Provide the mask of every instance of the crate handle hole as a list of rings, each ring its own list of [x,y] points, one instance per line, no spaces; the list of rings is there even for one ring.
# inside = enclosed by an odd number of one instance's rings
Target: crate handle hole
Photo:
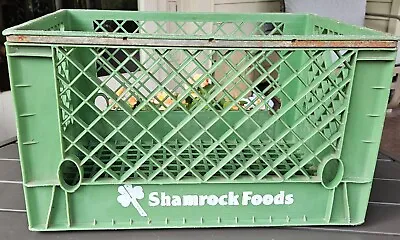
[[[340,183],[342,180],[344,173],[344,167],[343,163],[340,159],[332,158],[325,161],[326,162],[322,164],[321,176],[322,180],[321,182],[323,186],[327,189],[333,189],[337,187]]]
[[[75,158],[68,157],[61,162],[58,169],[58,175],[60,186],[61,188],[67,192],[71,193],[76,191],[80,186],[82,181],[83,171],[79,164],[79,159]]]
[[[104,111],[109,105],[108,99],[106,95],[102,93],[98,93],[97,97],[95,99],[95,105],[99,110]]]

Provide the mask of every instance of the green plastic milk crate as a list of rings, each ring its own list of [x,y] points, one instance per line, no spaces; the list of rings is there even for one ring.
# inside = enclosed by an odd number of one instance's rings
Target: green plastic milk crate
[[[63,10],[3,31],[7,38],[7,53],[17,116],[19,147],[27,212],[30,229],[40,231],[63,230],[253,226],[343,225],[363,224],[368,203],[396,53],[397,38],[371,30],[348,25],[314,15],[294,14],[159,13],[112,11]]]

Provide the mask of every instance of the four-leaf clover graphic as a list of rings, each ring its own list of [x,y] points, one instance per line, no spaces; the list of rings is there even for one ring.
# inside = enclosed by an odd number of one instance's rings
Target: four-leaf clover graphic
[[[117,197],[117,201],[124,207],[128,207],[131,203],[136,209],[140,215],[141,216],[146,218],[147,214],[137,201],[139,198],[139,200],[144,198],[144,194],[143,189],[141,186],[137,186],[133,187],[132,185],[124,185],[118,187],[118,191],[120,195]]]

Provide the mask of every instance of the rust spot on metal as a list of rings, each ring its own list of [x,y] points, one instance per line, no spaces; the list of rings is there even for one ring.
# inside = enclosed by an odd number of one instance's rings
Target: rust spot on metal
[[[337,48],[345,47],[364,48],[362,47],[379,48],[393,48],[397,46],[397,45],[395,41],[384,41],[362,40],[347,40],[327,41],[305,40],[299,40],[293,41],[292,39],[292,47],[316,47],[314,48],[323,47],[333,47],[331,48],[339,47]]]
[[[21,35],[19,36],[17,36],[19,42],[27,42],[28,39],[27,36]]]

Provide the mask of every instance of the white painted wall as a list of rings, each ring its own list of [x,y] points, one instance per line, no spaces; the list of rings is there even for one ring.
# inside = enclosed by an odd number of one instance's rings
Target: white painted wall
[[[165,11],[172,12],[176,11],[183,12],[251,12],[280,12],[280,0],[139,0],[139,11]]]
[[[337,0],[323,0],[325,1],[317,0],[285,0],[286,11],[294,13],[313,13],[322,16],[333,18],[347,23],[356,25],[360,26],[364,26],[365,15],[366,7],[366,0],[353,0],[349,1]]]
[[[16,136],[16,127],[15,118],[14,107],[12,99],[11,93],[12,92],[9,91],[0,93],[0,142],[10,138]]]

